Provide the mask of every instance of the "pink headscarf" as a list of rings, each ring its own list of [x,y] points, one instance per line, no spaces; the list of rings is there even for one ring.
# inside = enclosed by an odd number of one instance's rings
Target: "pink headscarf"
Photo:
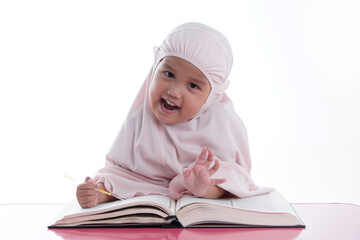
[[[140,195],[155,194],[166,195],[176,199],[189,194],[184,184],[182,173],[183,167],[191,167],[205,145],[214,151],[215,158],[220,160],[220,169],[214,174],[212,178],[224,178],[228,180],[219,186],[235,196],[246,197],[262,194],[270,191],[270,188],[260,188],[254,184],[250,176],[251,162],[249,151],[247,133],[243,123],[234,110],[231,100],[227,97],[224,91],[229,85],[228,77],[232,66],[232,53],[230,45],[226,38],[219,32],[205,25],[198,23],[186,23],[175,28],[166,38],[159,48],[155,48],[155,60],[151,70],[138,94],[116,139],[106,157],[106,167],[98,171],[95,178],[98,182],[103,182],[107,190],[123,198],[129,198]],[[211,87],[211,91],[205,103],[197,114],[190,119],[183,122],[169,125],[160,122],[152,112],[149,99],[149,90],[158,63],[166,56],[179,57],[189,62],[199,69],[209,80]]]

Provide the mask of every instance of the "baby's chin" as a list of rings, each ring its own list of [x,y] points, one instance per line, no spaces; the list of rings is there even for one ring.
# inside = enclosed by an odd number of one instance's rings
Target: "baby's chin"
[[[169,125],[171,125],[179,123],[185,121],[185,120],[179,117],[180,113],[180,110],[177,110],[174,112],[169,116],[169,114],[165,114],[159,111],[158,112],[154,112],[154,114],[157,120],[164,124]]]

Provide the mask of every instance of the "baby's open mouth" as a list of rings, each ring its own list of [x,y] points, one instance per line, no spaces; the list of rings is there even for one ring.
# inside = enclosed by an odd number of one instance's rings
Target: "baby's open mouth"
[[[165,107],[164,108],[170,111],[175,111],[173,110],[181,109],[179,107],[168,102],[166,99],[162,98],[161,100],[161,104]]]

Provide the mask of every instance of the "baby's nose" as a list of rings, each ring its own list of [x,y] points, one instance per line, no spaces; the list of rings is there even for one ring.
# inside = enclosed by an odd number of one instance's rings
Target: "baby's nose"
[[[168,94],[173,97],[176,98],[181,98],[182,92],[181,88],[176,84],[172,84],[169,88],[168,90]]]

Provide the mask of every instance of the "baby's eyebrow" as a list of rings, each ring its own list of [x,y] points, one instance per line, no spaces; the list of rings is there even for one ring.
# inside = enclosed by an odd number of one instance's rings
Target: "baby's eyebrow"
[[[172,67],[169,65],[165,63],[163,63],[163,67],[167,68],[168,69],[173,72],[176,72],[176,70]]]
[[[188,77],[190,78],[192,82],[194,82],[199,85],[203,86],[207,83],[203,80],[197,79],[198,78]]]

